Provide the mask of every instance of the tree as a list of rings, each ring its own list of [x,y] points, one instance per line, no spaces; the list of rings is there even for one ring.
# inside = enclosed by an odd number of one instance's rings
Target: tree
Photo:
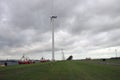
[[[72,60],[73,56],[72,55],[68,57],[67,60]]]

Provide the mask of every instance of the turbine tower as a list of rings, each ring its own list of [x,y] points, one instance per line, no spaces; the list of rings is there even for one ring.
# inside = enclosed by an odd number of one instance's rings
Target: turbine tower
[[[54,47],[55,49],[54,44],[54,19],[58,18],[56,17],[58,16],[51,16],[51,18],[50,16],[51,20],[52,32],[52,61],[55,61],[54,50],[55,52]]]
[[[115,49],[116,59],[117,57],[117,49]]]

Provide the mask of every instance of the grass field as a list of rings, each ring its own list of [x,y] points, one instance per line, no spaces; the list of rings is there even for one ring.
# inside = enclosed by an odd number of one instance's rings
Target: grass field
[[[84,62],[93,63],[102,64],[115,65],[119,65],[120,67],[120,59],[107,59],[104,61],[101,59],[97,59],[99,60],[84,60]]]
[[[52,62],[44,63],[40,63],[25,65],[18,65],[14,66],[2,67],[0,69],[0,80],[120,80],[120,66],[108,65],[92,63],[84,61],[65,61],[63,62]]]

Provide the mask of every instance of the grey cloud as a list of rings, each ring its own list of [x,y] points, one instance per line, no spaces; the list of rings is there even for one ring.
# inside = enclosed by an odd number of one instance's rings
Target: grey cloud
[[[92,32],[107,31],[115,29],[118,29],[119,27],[119,10],[120,12],[119,5],[119,1],[117,0],[116,1],[110,0],[114,2],[114,3],[111,2],[110,4],[105,1],[99,1],[92,0],[91,3],[92,4],[91,6],[89,2],[89,4],[84,3],[81,5],[84,5],[84,8],[83,8],[84,10],[80,12],[78,11],[78,13],[74,15],[75,17],[75,21],[72,23],[75,25],[71,25],[67,24],[66,26],[68,25],[70,26],[68,28],[68,30],[69,28],[72,33],[76,33],[77,31],[77,34],[83,32],[81,31],[86,31],[91,30]],[[79,6],[79,10],[78,8],[79,11],[82,7],[83,6]],[[94,5],[92,2],[94,1]],[[69,17],[68,21],[70,19]],[[118,21],[115,20],[118,19]],[[117,17],[114,16],[116,15]],[[107,22],[106,20],[107,18]]]
[[[55,15],[59,17],[55,20],[54,24],[55,28],[55,45],[56,51],[58,51],[62,48],[63,48],[69,51],[75,49],[79,49],[79,47],[82,49],[81,47],[88,49],[95,48],[101,48],[115,46],[119,46],[120,40],[119,31],[120,33],[120,26],[119,28],[120,22],[120,9],[119,5],[120,1],[118,0],[88,0],[54,0],[54,8],[52,8],[52,1],[50,0],[36,0],[32,1],[28,0],[0,0],[0,52],[5,54],[9,53],[10,54],[14,54],[20,51],[18,50],[22,48],[23,48],[23,51],[26,45],[28,49],[23,52],[32,53],[41,53],[48,52],[48,54],[51,50],[51,33],[50,16]],[[10,50],[14,49],[18,51],[13,52]],[[35,47],[34,50],[30,48]],[[60,31],[64,31],[61,34]],[[4,51],[7,50],[6,52]],[[81,50],[76,50],[79,51]]]

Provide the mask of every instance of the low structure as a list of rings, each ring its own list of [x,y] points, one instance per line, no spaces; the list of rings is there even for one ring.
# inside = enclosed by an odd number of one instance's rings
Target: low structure
[[[46,59],[42,57],[40,61],[41,62],[48,62],[50,60],[46,60]]]

